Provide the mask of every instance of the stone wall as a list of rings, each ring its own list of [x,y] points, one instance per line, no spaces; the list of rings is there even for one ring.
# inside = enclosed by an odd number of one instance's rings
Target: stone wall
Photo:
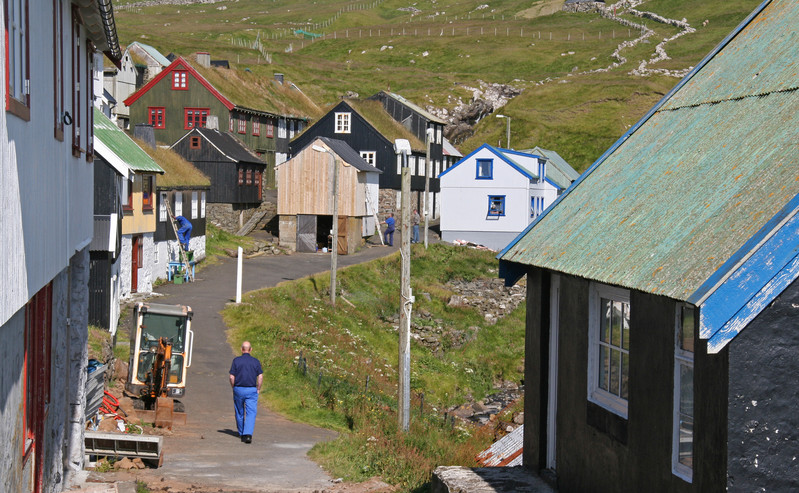
[[[166,279],[168,276],[168,262],[179,261],[179,244],[177,240],[167,240],[159,242],[155,245],[155,258],[156,260],[153,273],[154,279]],[[203,260],[206,256],[206,235],[191,237],[189,244],[189,249],[194,252],[194,260],[197,261]]]
[[[297,235],[297,215],[282,215],[279,219],[279,245],[292,251],[296,251],[297,245],[296,241]]]
[[[154,269],[162,264],[156,263],[157,253],[155,246],[153,233],[142,233],[143,247],[143,258],[142,264],[139,269],[138,278],[137,292],[142,293],[148,293],[152,291],[152,284],[154,280]],[[132,292],[132,288],[131,284],[132,278],[132,235],[123,235],[120,256],[120,295],[121,299],[125,299],[129,298]]]
[[[25,317],[23,307],[0,327],[0,338],[3,342],[0,347],[0,491],[16,491],[22,482],[22,464],[20,453],[23,445],[21,440],[22,430],[22,378]]]
[[[235,206],[232,204],[212,203],[206,204],[206,219],[216,226],[226,231],[233,233],[237,232],[256,212],[263,210],[272,211],[271,217],[273,217],[276,209],[276,204],[268,202],[264,202],[260,205],[256,204],[247,206]],[[267,217],[271,214],[267,213]]]

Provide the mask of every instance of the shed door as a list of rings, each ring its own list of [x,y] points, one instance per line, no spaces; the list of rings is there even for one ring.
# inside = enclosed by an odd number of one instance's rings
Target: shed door
[[[297,252],[316,252],[316,233],[317,219],[315,215],[297,215]]]
[[[348,252],[348,233],[347,235],[348,217],[346,216],[338,216],[338,228],[337,249],[337,253],[341,255],[346,255]]]

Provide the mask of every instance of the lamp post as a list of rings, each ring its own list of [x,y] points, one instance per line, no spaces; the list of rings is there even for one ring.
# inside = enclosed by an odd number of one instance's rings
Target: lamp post
[[[333,209],[332,228],[331,263],[330,286],[330,303],[335,308],[336,292],[336,284],[338,233],[338,166],[334,154],[329,150],[323,147],[313,144],[312,149],[318,152],[327,153],[330,157],[330,162],[333,168]]]
[[[401,288],[400,299],[401,303],[399,333],[399,343],[398,374],[399,378],[398,399],[398,425],[401,430],[406,432],[409,428],[410,406],[410,323],[412,307],[414,299],[411,293],[410,282],[410,190],[410,170],[408,166],[408,156],[411,152],[411,147],[409,141],[405,139],[396,139],[394,148],[397,155],[401,155],[402,162],[401,201],[402,222],[401,239]]]
[[[506,119],[506,145],[508,149],[511,149],[510,143],[511,129],[510,130],[511,124],[511,117],[506,115],[501,114],[497,114],[496,117]]]
[[[424,207],[424,246],[426,250],[428,247],[428,234],[430,209],[429,202],[429,186],[431,162],[431,151],[430,149],[434,131],[431,127],[426,130],[426,150],[425,173]]]

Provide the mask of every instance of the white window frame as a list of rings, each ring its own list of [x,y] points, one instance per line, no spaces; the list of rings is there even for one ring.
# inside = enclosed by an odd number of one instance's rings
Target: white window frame
[[[335,133],[344,133],[348,134],[351,133],[351,113],[347,112],[335,112]]]
[[[282,139],[286,139],[287,137],[287,123],[285,119],[279,119],[278,122],[278,138]]]
[[[360,156],[369,164],[376,167],[376,151],[360,151]]]
[[[679,461],[680,443],[680,405],[682,378],[680,370],[682,366],[690,367],[693,373],[694,365],[694,352],[682,348],[680,337],[683,321],[683,310],[687,308],[693,310],[693,319],[697,320],[698,310],[690,305],[679,303],[676,308],[675,318],[674,373],[673,404],[672,463],[672,473],[691,484],[693,468]],[[693,444],[694,437],[693,428],[695,424],[695,416],[690,416],[694,421],[691,434],[692,444],[691,451],[693,460],[694,449]],[[695,394],[692,387],[692,400]],[[691,332],[693,334],[695,330],[695,325]]]
[[[587,395],[588,400],[626,419],[628,415],[628,399],[602,389],[598,383],[599,371],[598,373],[600,342],[600,302],[601,298],[623,303],[630,309],[630,294],[628,290],[598,283],[592,282],[589,288],[589,329]],[[625,351],[628,356],[628,379],[629,377],[629,348]],[[620,351],[624,353],[625,349]]]
[[[201,194],[200,213],[200,217],[205,219],[206,215],[206,191],[202,191]]]
[[[436,133],[436,143],[438,144],[442,144],[442,128],[441,126],[437,126]]]
[[[4,28],[7,44],[4,56],[8,57],[6,61],[6,80],[8,92],[6,97],[10,99],[5,102],[7,109],[11,104],[10,100],[14,100],[26,108],[30,109],[30,77],[30,56],[29,21],[28,17],[29,13],[28,0],[10,0],[5,3],[8,16]]]
[[[196,191],[192,191],[191,194],[191,218],[195,220],[198,216],[198,192]]]
[[[425,177],[426,175],[426,157],[420,156],[417,160],[418,168],[418,172],[420,176]]]
[[[183,209],[182,211],[183,203],[183,196],[182,192],[176,192],[175,195],[175,204],[174,213],[175,217],[183,215]]]
[[[167,222],[167,209],[166,205],[168,198],[167,192],[159,192],[159,222]]]

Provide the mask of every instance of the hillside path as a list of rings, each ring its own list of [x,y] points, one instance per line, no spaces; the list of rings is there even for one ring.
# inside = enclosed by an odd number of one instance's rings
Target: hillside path
[[[173,491],[196,491],[198,487],[203,491],[312,492],[332,487],[331,478],[316,464],[307,458],[307,452],[315,443],[335,438],[336,433],[328,430],[293,422],[270,410],[260,401],[252,444],[243,444],[237,435],[228,373],[232,359],[240,353],[232,351],[226,340],[226,329],[220,311],[235,299],[236,259],[225,258],[221,263],[207,267],[198,273],[196,282],[181,285],[165,284],[155,291],[167,296],[154,298],[152,302],[189,305],[193,310],[192,328],[195,333],[192,365],[188,372],[186,398],[187,425],[174,425],[174,433],[164,439],[164,463],[161,468],[139,471],[138,476],[152,486],[171,485]],[[264,256],[243,260],[243,292],[250,291],[330,270],[329,254],[295,254],[290,255]],[[387,255],[395,251],[400,243],[396,237],[394,248],[377,246],[363,249],[355,254],[338,256],[339,267],[360,263]],[[259,348],[255,345],[253,355],[259,358]]]

